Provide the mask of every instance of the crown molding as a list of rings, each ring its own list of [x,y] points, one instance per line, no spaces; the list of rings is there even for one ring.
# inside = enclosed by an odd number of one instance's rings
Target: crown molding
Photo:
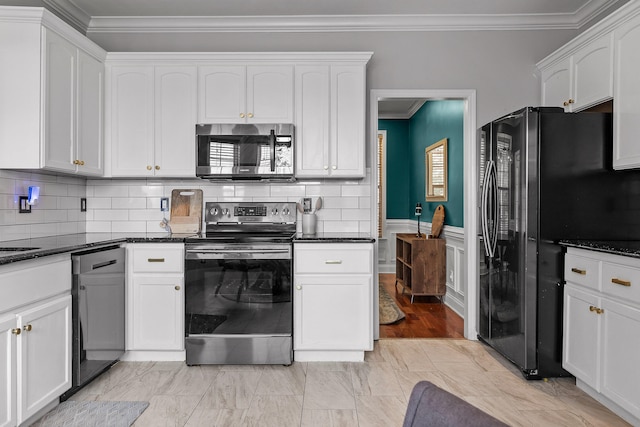
[[[407,110],[401,113],[381,113],[380,110],[378,115],[380,119],[399,120],[406,120],[410,119],[417,113],[427,100],[426,98],[424,99],[419,99],[414,102]]]
[[[188,33],[247,32],[343,32],[376,31],[432,31],[527,30],[562,29],[576,29],[580,26],[572,14],[480,15],[325,15],[303,16],[268,16],[166,17],[153,16],[93,17],[87,30],[87,34],[106,33],[169,33],[173,32]]]
[[[63,19],[77,30],[83,33],[86,33],[91,21],[91,17],[75,5],[72,1],[66,0],[42,0],[43,4],[50,10]]]

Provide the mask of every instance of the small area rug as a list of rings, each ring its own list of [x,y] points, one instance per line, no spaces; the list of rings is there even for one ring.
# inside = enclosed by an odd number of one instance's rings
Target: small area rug
[[[127,402],[121,401],[65,401],[49,412],[32,426],[51,427],[86,427],[90,426],[95,427],[129,427],[144,411],[148,406],[150,402],[131,401]]]
[[[405,318],[405,315],[381,284],[379,284],[379,324],[384,325],[391,324],[399,321]]]

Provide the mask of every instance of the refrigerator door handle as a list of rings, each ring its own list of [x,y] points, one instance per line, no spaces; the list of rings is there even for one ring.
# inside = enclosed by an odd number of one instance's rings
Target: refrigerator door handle
[[[490,172],[490,165],[491,161],[488,161],[486,165],[483,180],[483,184],[481,196],[481,207],[480,211],[481,219],[481,223],[483,242],[485,250],[485,254],[490,256],[489,240],[488,223],[488,214],[487,210],[488,200],[488,183]]]
[[[492,258],[495,254],[497,243],[498,232],[499,204],[498,199],[497,176],[497,171],[495,163],[493,160],[491,166],[490,179],[492,187],[492,192],[493,212],[496,217],[493,222],[493,226],[490,231],[491,235],[490,244],[491,251],[490,252]]]

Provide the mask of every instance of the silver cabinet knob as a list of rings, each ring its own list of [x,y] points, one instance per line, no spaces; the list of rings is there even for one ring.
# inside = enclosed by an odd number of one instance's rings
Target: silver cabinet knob
[[[298,285],[296,285],[296,289],[299,290],[303,289],[302,288],[302,286]]]

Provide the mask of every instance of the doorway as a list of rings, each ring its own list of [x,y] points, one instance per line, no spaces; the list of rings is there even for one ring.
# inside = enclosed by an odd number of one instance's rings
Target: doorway
[[[372,90],[370,100],[370,135],[374,136],[371,140],[376,144],[369,149],[371,165],[379,166],[384,160],[384,153],[378,150],[378,136],[379,102],[403,102],[409,100],[460,100],[464,102],[463,126],[464,166],[464,227],[459,228],[460,251],[449,253],[449,247],[447,256],[460,265],[456,272],[458,281],[464,284],[463,301],[458,301],[457,312],[462,316],[464,337],[476,340],[476,285],[475,280],[468,280],[476,277],[476,266],[466,261],[473,258],[466,255],[475,253],[475,217],[473,207],[476,203],[476,196],[471,189],[476,187],[473,181],[475,174],[475,90]],[[373,182],[379,184],[372,187],[372,201],[376,205],[372,217],[372,231],[376,233],[381,229],[383,238],[378,240],[377,256],[384,258],[395,257],[395,239],[389,238],[395,236],[395,232],[410,232],[414,229],[393,231],[399,227],[413,227],[411,219],[390,225],[384,212],[385,201],[378,205],[377,199],[386,192],[378,186],[385,184],[384,167],[372,167]],[[393,283],[394,279],[393,272],[383,266],[378,264],[378,281],[387,289],[394,289]],[[380,326],[376,318],[375,337],[380,338]],[[375,306],[379,304],[378,286],[375,286]],[[410,319],[415,319],[416,313],[409,310]],[[416,303],[429,305],[431,301],[421,302]],[[387,326],[383,335],[388,336]],[[445,305],[451,305],[445,298]],[[395,293],[387,292],[393,297]]]

